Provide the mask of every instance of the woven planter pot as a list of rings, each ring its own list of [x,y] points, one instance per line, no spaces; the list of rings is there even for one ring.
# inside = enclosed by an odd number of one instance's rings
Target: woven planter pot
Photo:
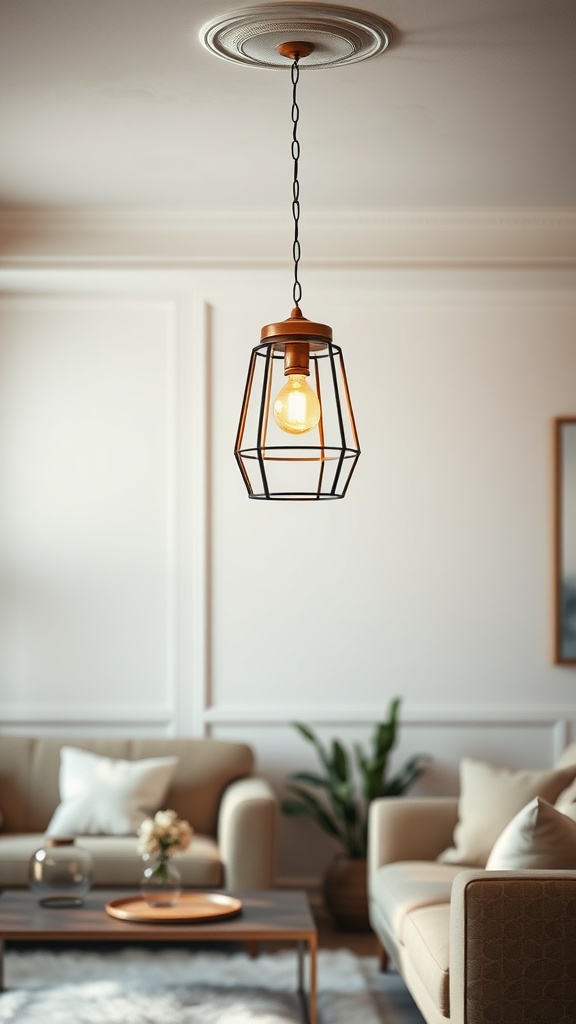
[[[368,911],[367,880],[367,863],[365,859],[354,859],[344,854],[339,854],[334,859],[325,873],[323,887],[324,900],[326,908],[338,926],[348,931],[370,931]]]

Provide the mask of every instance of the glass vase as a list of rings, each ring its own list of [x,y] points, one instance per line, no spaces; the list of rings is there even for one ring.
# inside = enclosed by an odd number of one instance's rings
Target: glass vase
[[[181,879],[179,871],[170,858],[159,858],[145,857],[146,866],[143,873],[140,885],[141,894],[150,907],[171,907],[177,902],[181,892]]]
[[[31,891],[35,893],[42,905],[52,907],[70,907],[82,905],[84,895],[89,891],[91,883],[91,856],[82,846],[77,846],[73,837],[52,837],[46,839],[44,845],[33,854],[29,864],[29,882]]]

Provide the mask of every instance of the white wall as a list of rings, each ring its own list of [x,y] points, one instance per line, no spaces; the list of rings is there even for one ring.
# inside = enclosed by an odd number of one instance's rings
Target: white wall
[[[280,789],[287,771],[314,762],[289,725],[295,718],[316,724],[323,735],[363,740],[393,695],[404,698],[399,758],[424,750],[435,757],[424,791],[455,792],[457,759],[464,753],[519,766],[551,764],[576,721],[575,670],[551,664],[552,417],[576,413],[576,272],[568,268],[411,268],[308,269],[304,275],[304,315],[330,324],[343,347],[363,454],[344,502],[270,503],[248,501],[232,452],[248,357],[263,324],[290,314],[290,271],[277,269],[93,270],[22,269],[1,271],[0,334],[0,578],[3,582],[0,633],[0,715],[3,731],[204,733],[245,738],[255,746],[262,769]],[[282,822],[281,878],[304,881],[321,871],[329,846],[308,823]]]

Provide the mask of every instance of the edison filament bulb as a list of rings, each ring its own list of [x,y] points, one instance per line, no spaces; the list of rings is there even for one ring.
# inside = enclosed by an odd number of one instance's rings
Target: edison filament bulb
[[[278,394],[274,402],[273,413],[275,421],[282,430],[292,434],[303,434],[315,428],[319,424],[321,413],[320,404],[316,394],[310,387],[307,382],[304,374],[291,374],[287,382]]]

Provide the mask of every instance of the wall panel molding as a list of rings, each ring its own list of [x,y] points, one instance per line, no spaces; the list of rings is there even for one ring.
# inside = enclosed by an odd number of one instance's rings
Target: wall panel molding
[[[261,264],[283,266],[290,262],[285,242],[289,226],[286,214],[276,211],[114,210],[66,209],[0,209],[0,264],[7,266],[100,266],[247,267]],[[576,266],[576,209],[554,208],[474,210],[456,209],[417,211],[403,210],[309,211],[306,221],[306,257],[308,265],[333,266]]]
[[[181,311],[180,330],[182,336],[195,339],[193,345],[182,344],[178,376],[180,391],[178,433],[182,450],[176,512],[180,567],[177,571],[178,602],[177,613],[178,647],[178,671],[174,723],[176,731],[201,736],[206,734],[205,712],[209,699],[211,680],[211,544],[210,523],[211,519],[209,394],[210,390],[210,307],[201,295],[195,294],[193,302]]]
[[[401,711],[401,729],[431,734],[459,730],[493,736],[495,731],[502,730],[504,747],[505,734],[532,735],[536,729],[548,743],[554,760],[558,759],[568,743],[572,741],[576,724],[576,711],[570,706],[536,706],[525,708],[490,705],[452,705],[440,707],[407,707]],[[310,707],[293,705],[281,708],[213,707],[207,708],[205,714],[206,732],[218,736],[219,730],[240,735],[245,731],[251,734],[257,744],[258,735],[268,728],[292,730],[291,722],[302,721],[317,729],[352,730],[373,725],[382,718],[382,705]]]
[[[571,725],[576,722],[576,713],[573,708],[544,707],[523,709],[481,705],[477,707],[408,708],[401,714],[401,727],[419,730],[464,729],[493,730],[499,726],[506,730],[538,729],[550,735],[555,753],[558,757],[571,738]],[[253,732],[255,737],[268,727],[292,729],[292,721],[303,721],[317,728],[354,729],[372,725],[382,717],[382,707],[347,708],[290,706],[281,709],[219,708],[202,708],[204,693],[201,688],[195,688],[190,700],[204,725],[186,730],[188,734],[203,735],[218,734],[219,729]],[[83,705],[81,709],[75,704],[0,705],[0,722],[7,727],[14,725],[35,727],[59,722],[89,727],[94,724],[123,724],[132,727],[141,725],[173,726],[178,716],[178,705],[148,702],[111,707],[95,703]],[[202,657],[196,653],[194,661],[201,665]]]
[[[96,315],[127,317],[156,316],[156,326],[148,341],[161,353],[158,380],[146,379],[152,410],[164,401],[165,413],[160,413],[155,441],[161,453],[160,478],[164,516],[152,539],[163,552],[156,581],[164,595],[164,621],[153,653],[159,664],[158,681],[142,681],[142,702],[134,697],[134,678],[129,692],[122,694],[122,680],[118,680],[119,692],[99,702],[97,692],[83,692],[81,701],[73,702],[71,687],[46,704],[38,693],[19,694],[13,680],[4,679],[4,692],[0,697],[0,728],[28,728],[38,731],[59,724],[81,728],[126,726],[133,732],[140,728],[165,734],[201,734],[205,731],[207,616],[206,604],[208,555],[207,550],[205,411],[205,359],[208,313],[189,273],[116,270],[112,271],[22,270],[0,274],[0,308],[39,313],[50,311],[56,329],[59,315],[75,314],[89,324]],[[108,679],[113,678],[113,654],[102,659],[111,669]],[[131,373],[129,366],[125,371],[125,386],[129,397]],[[146,502],[139,508],[146,512]]]
[[[401,721],[412,726],[438,725],[455,727],[474,724],[483,725],[540,725],[544,728],[549,728],[557,722],[576,718],[576,708],[568,706],[555,707],[546,705],[529,707],[466,704],[437,707],[408,706],[401,708]],[[368,704],[359,706],[285,705],[281,707],[213,706],[205,709],[205,720],[211,724],[248,724],[256,726],[269,724],[280,725],[297,720],[309,722],[315,725],[363,725],[378,721],[382,715],[382,704]]]
[[[171,705],[155,704],[119,705],[112,708],[108,705],[84,704],[80,711],[77,704],[63,704],[52,703],[44,705],[38,704],[33,706],[23,705],[0,706],[0,720],[3,728],[17,725],[35,728],[59,723],[89,728],[95,725],[111,725],[120,724],[134,727],[140,725],[155,725],[163,727],[172,724],[174,717],[174,709]]]

